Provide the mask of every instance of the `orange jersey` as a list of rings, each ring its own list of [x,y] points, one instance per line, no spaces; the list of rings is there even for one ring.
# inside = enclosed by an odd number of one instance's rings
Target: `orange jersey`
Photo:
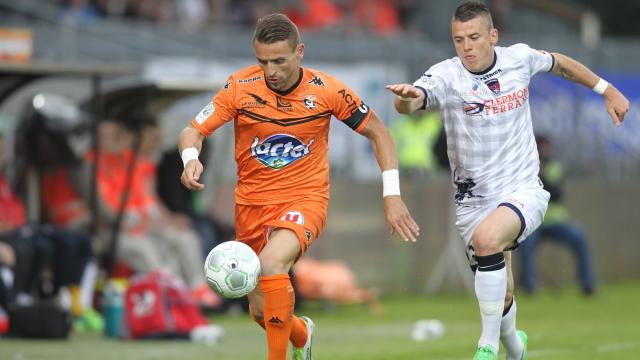
[[[288,90],[283,92],[270,89],[267,85],[262,71],[258,64],[238,71],[229,77],[224,87],[214,96],[212,100],[192,121],[192,125],[206,136],[228,121],[234,119],[235,141],[235,159],[237,163],[238,184],[236,190],[236,202],[240,204],[274,204],[283,203],[299,197],[313,195],[328,199],[329,188],[328,137],[331,114],[359,133],[365,127],[370,117],[371,111],[351,89],[339,80],[323,72],[301,67],[299,81]]]

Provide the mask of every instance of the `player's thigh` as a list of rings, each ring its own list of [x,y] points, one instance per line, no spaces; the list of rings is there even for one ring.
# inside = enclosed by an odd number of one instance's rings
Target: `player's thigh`
[[[285,228],[276,228],[271,231],[268,238],[266,246],[262,250],[259,255],[262,271],[262,275],[268,276],[278,274],[287,273],[301,252],[300,242],[298,236],[293,230]]]

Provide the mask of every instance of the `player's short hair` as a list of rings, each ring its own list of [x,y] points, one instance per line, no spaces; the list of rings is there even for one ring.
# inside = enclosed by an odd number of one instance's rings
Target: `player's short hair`
[[[275,13],[273,14],[267,15],[259,19],[254,34],[254,42],[256,41],[265,44],[270,44],[284,40],[288,41],[293,51],[301,41],[300,35],[297,27],[286,15],[279,13]]]
[[[453,21],[466,22],[480,16],[484,17],[487,21],[489,30],[493,29],[493,24],[491,14],[489,9],[483,2],[477,1],[467,1],[462,4],[456,8],[453,17]]]

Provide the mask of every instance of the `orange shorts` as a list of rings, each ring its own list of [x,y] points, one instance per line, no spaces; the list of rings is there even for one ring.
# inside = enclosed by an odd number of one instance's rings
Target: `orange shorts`
[[[319,236],[325,225],[328,202],[322,198],[303,198],[287,203],[264,205],[254,205],[236,204],[235,211],[235,225],[237,240],[249,245],[258,255],[266,245],[268,237],[271,231],[277,228],[286,228],[295,232],[299,240],[301,248],[300,256],[302,256],[314,240]]]

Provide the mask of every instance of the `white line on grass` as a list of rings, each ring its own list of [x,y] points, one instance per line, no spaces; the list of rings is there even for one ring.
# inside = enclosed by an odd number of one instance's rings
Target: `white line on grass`
[[[630,349],[640,347],[640,342],[624,342],[620,343],[612,343],[600,345],[596,347],[597,352],[602,353],[611,352]]]

